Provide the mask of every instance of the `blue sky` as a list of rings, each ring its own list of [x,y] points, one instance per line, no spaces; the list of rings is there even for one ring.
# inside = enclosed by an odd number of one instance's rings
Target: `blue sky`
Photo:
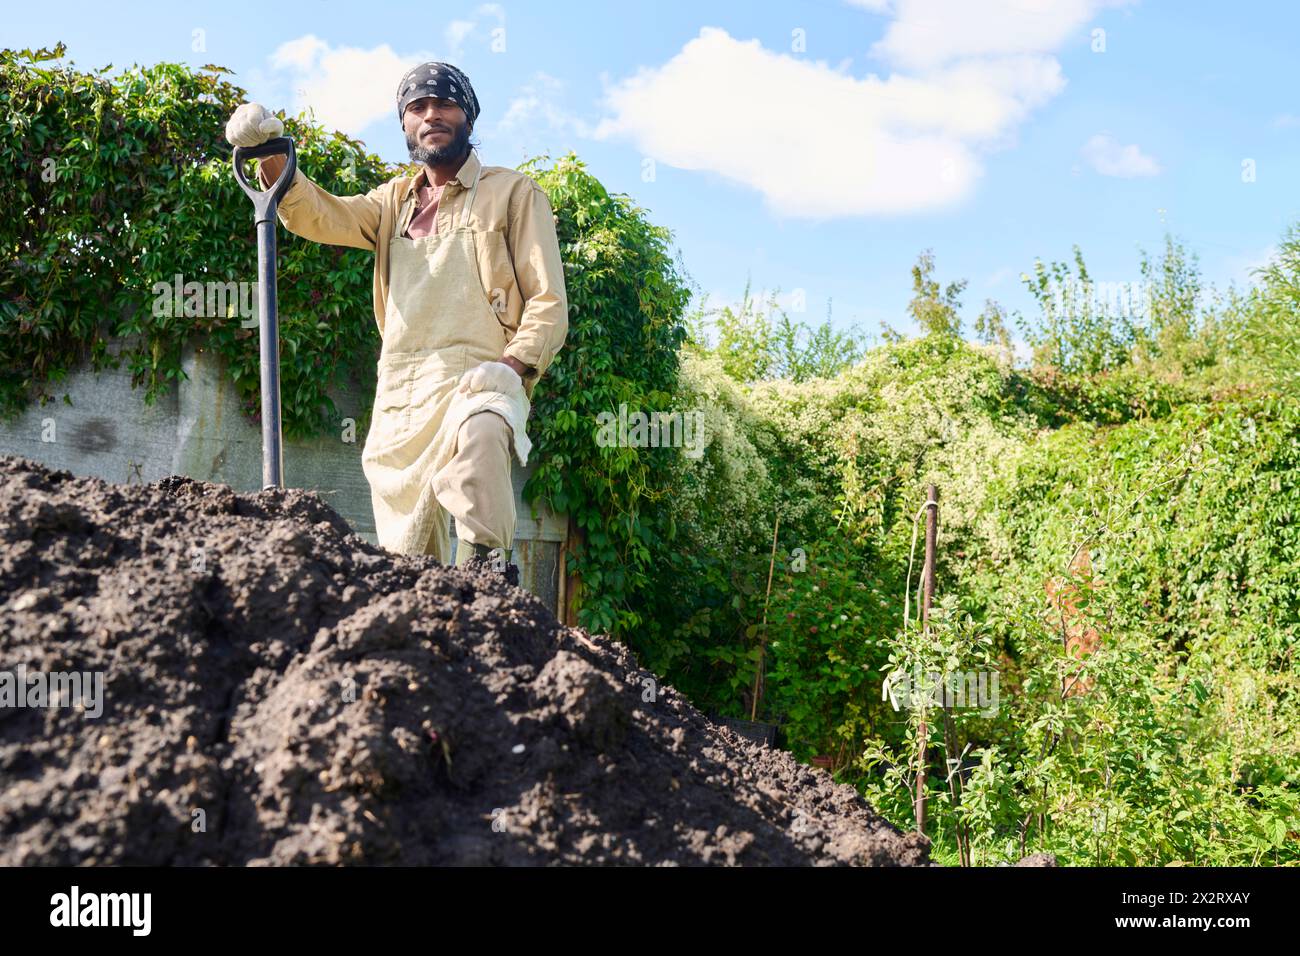
[[[1295,37],[1300,36],[1300,5],[1282,2],[1231,4],[1148,0],[823,0],[797,3],[681,2],[614,4],[590,2],[350,4],[321,1],[264,5],[144,3],[112,8],[82,2],[12,5],[5,16],[4,47],[68,44],[68,57],[83,68],[169,61],[227,66],[255,101],[294,112],[311,105],[321,120],[359,137],[390,161],[406,159],[393,97],[403,70],[425,59],[451,60],[469,75],[483,108],[476,132],[487,164],[514,166],[528,156],[576,151],[611,191],[627,193],[673,235],[689,274],[714,305],[739,299],[747,276],[794,308],[801,295],[807,321],[821,321],[832,301],[835,324],[877,332],[881,320],[909,332],[910,269],[921,249],[934,249],[940,280],[967,279],[963,315],[972,321],[987,297],[1028,312],[1030,300],[1017,279],[1036,259],[1066,259],[1077,242],[1098,282],[1136,282],[1139,246],[1156,253],[1167,230],[1187,242],[1211,283],[1242,285],[1300,213],[1300,98],[1294,79]]]

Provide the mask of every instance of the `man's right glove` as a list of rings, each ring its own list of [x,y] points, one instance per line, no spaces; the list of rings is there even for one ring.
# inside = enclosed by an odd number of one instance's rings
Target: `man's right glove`
[[[226,138],[232,145],[246,148],[259,145],[270,139],[282,136],[284,129],[282,121],[265,109],[262,105],[255,103],[246,103],[239,106],[229,120],[226,127]]]
[[[494,391],[510,395],[522,390],[523,384],[522,379],[514,369],[502,362],[488,361],[467,370],[461,377],[456,390],[467,394],[482,391]]]

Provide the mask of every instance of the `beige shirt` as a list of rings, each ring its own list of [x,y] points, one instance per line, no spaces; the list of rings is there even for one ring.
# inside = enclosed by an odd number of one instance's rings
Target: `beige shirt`
[[[565,340],[568,327],[568,305],[554,215],[546,193],[528,175],[505,167],[483,166],[470,221],[478,232],[476,248],[479,274],[489,302],[508,335],[504,353],[531,367],[523,379],[528,398]],[[311,241],[371,250],[376,253],[373,288],[374,315],[382,336],[388,291],[388,251],[399,213],[409,219],[414,207],[413,189],[427,183],[424,166],[413,176],[398,176],[361,195],[335,196],[315,184],[299,169],[278,208],[279,220],[292,232]],[[480,162],[473,149],[455,177],[446,183],[435,214],[436,233],[445,234],[457,224]]]

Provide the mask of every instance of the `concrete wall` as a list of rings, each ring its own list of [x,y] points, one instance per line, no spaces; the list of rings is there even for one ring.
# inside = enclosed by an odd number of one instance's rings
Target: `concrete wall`
[[[0,454],[17,454],[56,468],[120,483],[149,482],[174,474],[226,484],[240,492],[256,492],[261,486],[261,430],[242,415],[234,387],[219,359],[209,351],[189,347],[182,359],[187,377],[149,407],[143,401],[143,390],[131,388],[129,371],[80,369],[50,388],[55,396],[69,395],[72,405],[59,401],[31,406],[18,420],[0,423]],[[308,442],[284,442],[285,485],[316,490],[365,540],[376,543],[369,489],[359,460],[365,437],[362,433],[351,443],[329,436]],[[561,602],[561,553],[566,539],[567,519],[541,508],[536,519],[519,494],[531,471],[515,464],[513,474],[518,518],[514,554],[523,585],[555,611]],[[374,397],[339,391],[330,395],[344,416],[353,416]]]

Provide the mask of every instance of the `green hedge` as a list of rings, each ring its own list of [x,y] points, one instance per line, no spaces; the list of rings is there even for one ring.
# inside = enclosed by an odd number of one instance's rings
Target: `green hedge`
[[[763,719],[782,721],[788,745],[799,757],[831,756],[839,778],[857,784],[891,821],[910,822],[920,715],[884,701],[885,679],[913,668],[999,673],[998,713],[955,712],[956,754],[961,754],[965,792],[957,806],[945,788],[943,720],[932,710],[927,723],[931,832],[939,859],[957,861],[956,826],[969,835],[974,862],[986,864],[1042,849],[1075,864],[1256,864],[1300,861],[1300,554],[1300,398],[1261,385],[1224,391],[1211,382],[1167,383],[1128,367],[1082,377],[1011,368],[995,353],[939,334],[873,348],[863,362],[833,379],[753,384],[718,390],[760,458],[756,465],[737,454],[733,468],[760,477],[772,497],[753,503],[741,520],[771,536],[770,499],[783,511],[766,632],[761,631],[768,544],[743,561],[750,580],[735,589],[735,623],[711,657],[724,663],[697,693],[747,717],[760,640],[766,637]],[[1088,664],[1095,690],[1063,700],[1061,677],[1072,667],[1044,584],[1066,579],[1071,555],[1086,547],[1102,584],[1079,606],[1102,640]],[[941,488],[937,600],[930,636],[903,625],[903,601],[916,514],[930,482]],[[722,506],[722,491],[695,511]]]
[[[0,238],[9,264],[0,280],[0,351],[6,368],[0,388],[0,412],[12,417],[32,400],[52,398],[51,385],[84,360],[97,368],[125,363],[150,402],[182,376],[181,353],[186,341],[199,342],[225,359],[245,409],[256,418],[259,390],[257,330],[245,327],[233,300],[223,315],[186,315],[184,308],[157,308],[156,282],[171,288],[178,273],[185,282],[256,282],[256,242],[250,204],[233,178],[223,124],[245,95],[214,66],[195,71],[176,63],[132,68],[114,76],[46,65],[64,50],[0,52],[0,160],[16,173],[0,182]],[[379,341],[369,309],[372,257],[362,251],[327,247],[282,235],[278,272],[284,432],[290,438],[339,431],[341,417],[326,391],[352,376],[372,383]],[[302,169],[330,190],[353,191],[371,188],[395,172],[353,140],[289,118],[286,131],[296,139]]]

